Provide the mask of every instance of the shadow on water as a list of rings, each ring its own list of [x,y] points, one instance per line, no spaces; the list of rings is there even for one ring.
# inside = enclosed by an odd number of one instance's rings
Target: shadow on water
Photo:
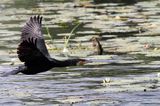
[[[54,68],[46,72],[34,75],[26,75],[20,74],[7,77],[0,77],[0,105],[14,105],[18,106],[27,105],[39,106],[44,105],[61,105],[65,104],[72,105],[83,105],[87,106],[94,105],[135,105],[147,106],[145,105],[154,106],[160,104],[159,99],[160,79],[159,75],[160,63],[159,58],[160,46],[159,29],[159,18],[158,14],[160,9],[159,6],[159,0],[149,1],[151,0],[104,0],[84,1],[62,0],[61,1],[55,0],[7,0],[7,2],[2,0],[0,3],[0,10],[1,14],[0,21],[0,67],[0,75],[4,72],[10,71],[15,68],[20,64],[23,64],[17,59],[16,49],[19,42],[20,35],[20,31],[27,19],[32,15],[43,14],[44,19],[43,22],[43,30],[47,46],[51,55],[58,59],[66,59],[66,57],[61,56],[64,44],[64,39],[78,23],[81,23],[79,27],[74,31],[68,46],[70,52],[69,57],[80,57],[86,59],[94,60],[94,62],[82,66],[59,68]],[[94,48],[92,46],[91,38],[96,36],[100,38],[100,41],[104,50],[104,55],[93,55]],[[45,27],[48,27],[53,39],[54,45],[52,44]]]

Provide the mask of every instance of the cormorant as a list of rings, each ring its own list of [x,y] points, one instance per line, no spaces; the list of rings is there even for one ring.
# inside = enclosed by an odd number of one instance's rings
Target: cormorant
[[[60,67],[71,66],[75,66],[78,64],[82,64],[86,62],[86,60],[82,59],[70,59],[62,61],[51,58],[46,47],[42,31],[42,17],[40,16],[33,16],[32,18],[31,16],[28,22],[26,22],[26,24],[22,29],[21,37],[19,47],[18,45],[17,51],[18,57],[21,62],[23,62],[25,63],[14,70],[8,73],[5,73],[3,76],[13,75],[18,73],[21,72],[21,73],[30,75],[35,74],[42,72],[48,71],[50,69],[54,67]]]

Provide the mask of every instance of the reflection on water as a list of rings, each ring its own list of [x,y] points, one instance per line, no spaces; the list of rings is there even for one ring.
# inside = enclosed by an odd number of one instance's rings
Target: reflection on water
[[[82,23],[75,31],[69,43],[70,57],[79,57],[95,61],[95,62],[86,64],[85,66],[81,66],[61,68],[54,68],[50,71],[31,76],[22,74],[6,77],[0,77],[0,105],[13,105],[17,106],[28,105],[34,106],[60,104],[90,105],[124,105],[130,106],[137,105],[160,106],[159,97],[160,76],[158,72],[160,67],[159,54],[160,44],[159,31],[159,0],[155,0],[151,2],[149,0],[140,2],[134,1],[128,5],[124,0],[123,3],[109,3],[106,1],[102,3],[95,3],[67,0],[55,1],[47,0],[43,1],[31,0],[0,0],[0,11],[1,15],[0,20],[0,74],[7,71],[10,71],[21,63],[17,58],[16,51],[20,36],[20,31],[27,19],[32,15],[43,14],[44,19],[43,22],[43,29],[47,45],[52,56],[59,59],[64,58],[64,57],[60,55],[64,45],[64,36],[68,35],[75,26],[79,23]],[[100,56],[92,55],[94,50],[91,46],[92,46],[90,39],[94,36],[98,36],[100,39],[105,52]],[[53,40],[53,43],[47,35],[46,28],[48,27]]]

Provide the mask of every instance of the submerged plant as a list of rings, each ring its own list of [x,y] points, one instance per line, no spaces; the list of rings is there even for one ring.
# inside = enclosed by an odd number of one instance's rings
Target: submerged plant
[[[64,44],[63,51],[62,52],[66,54],[67,53],[69,53],[69,49],[68,51],[67,47],[70,39],[73,34],[74,31],[78,28],[81,23],[78,23],[71,31],[68,37],[67,36],[63,37],[66,38],[64,40]]]

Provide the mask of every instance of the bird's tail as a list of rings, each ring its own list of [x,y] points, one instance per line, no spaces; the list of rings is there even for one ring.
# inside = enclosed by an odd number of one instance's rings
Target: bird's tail
[[[20,72],[22,72],[22,68],[24,67],[20,66],[19,67],[9,72],[4,73],[0,76],[2,77],[6,77],[10,75],[15,75],[19,73]]]

